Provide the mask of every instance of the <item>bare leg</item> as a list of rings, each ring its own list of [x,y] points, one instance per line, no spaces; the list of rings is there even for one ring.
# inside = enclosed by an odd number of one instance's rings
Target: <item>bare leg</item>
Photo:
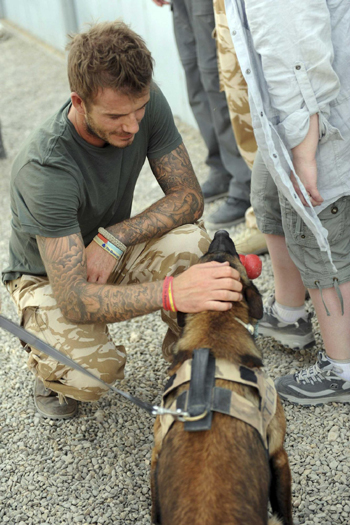
[[[344,303],[344,316],[341,315],[341,308],[339,299],[334,288],[323,289],[323,298],[331,315],[328,317],[320,295],[319,289],[309,289],[310,294],[320,326],[321,335],[322,335],[326,352],[329,358],[343,360],[350,359],[350,325],[349,321],[350,303],[350,281],[340,285],[340,288]]]
[[[299,307],[303,305],[305,301],[305,288],[301,279],[299,271],[292,260],[287,249],[284,236],[274,235],[265,235],[265,236],[272,263],[274,275],[276,301],[282,305],[290,307]]]
[[[326,352],[330,358],[342,360],[350,359],[350,324],[348,318],[348,314],[350,311],[350,281],[339,286],[344,302],[344,316],[341,315],[341,309],[339,299],[334,288],[328,288],[323,290],[323,298],[331,315],[328,317],[322,301],[319,289],[309,289],[310,294],[320,326],[321,335],[322,335]],[[299,307],[304,304],[305,294],[305,289],[301,279],[299,271],[291,259],[283,236],[271,235],[265,235],[273,267],[275,284],[275,293],[276,301],[285,306],[294,307]]]

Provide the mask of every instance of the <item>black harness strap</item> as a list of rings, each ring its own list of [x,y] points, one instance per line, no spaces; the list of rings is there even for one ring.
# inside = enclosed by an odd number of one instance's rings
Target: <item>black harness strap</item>
[[[211,428],[212,417],[211,404],[212,390],[215,384],[215,359],[210,353],[210,349],[206,348],[194,350],[193,355],[191,374],[190,387],[188,393],[188,400],[187,411],[191,417],[197,417],[202,415],[207,412],[206,416],[196,421],[186,421],[184,425],[184,429],[191,432],[207,430]]]

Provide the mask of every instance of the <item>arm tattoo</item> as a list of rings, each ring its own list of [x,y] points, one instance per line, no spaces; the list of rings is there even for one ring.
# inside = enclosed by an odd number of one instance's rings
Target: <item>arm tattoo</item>
[[[176,149],[160,158],[150,160],[150,166],[158,182],[166,196],[155,203],[139,215],[108,228],[112,234],[128,246],[134,245],[162,235],[175,228],[184,224],[192,223],[200,218],[203,212],[203,196],[197,179],[195,175],[185,146],[182,144]]]
[[[80,234],[74,234],[65,237],[55,238],[37,237],[38,245],[55,298],[64,316],[73,323],[111,323],[121,321],[156,311],[162,306],[162,281],[138,285],[118,286],[87,282],[86,259],[84,243]]]

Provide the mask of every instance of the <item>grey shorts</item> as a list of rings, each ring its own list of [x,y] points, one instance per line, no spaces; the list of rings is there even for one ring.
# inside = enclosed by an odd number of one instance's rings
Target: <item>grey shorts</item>
[[[328,259],[327,254],[319,249],[316,238],[292,207],[285,197],[279,193],[277,188],[262,159],[261,155],[258,151],[252,171],[251,192],[251,201],[256,217],[259,229],[266,234],[281,235],[285,236],[287,247],[293,261],[299,270],[304,284],[308,288],[330,288],[334,286],[334,279],[338,279],[338,283],[341,284],[350,280],[350,196],[341,197],[322,211],[318,216],[323,225],[328,231],[328,240],[330,245],[333,261],[338,271],[334,273]]]

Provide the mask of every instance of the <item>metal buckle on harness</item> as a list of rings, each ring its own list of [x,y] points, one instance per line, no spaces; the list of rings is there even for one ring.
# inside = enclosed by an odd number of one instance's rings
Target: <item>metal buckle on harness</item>
[[[157,406],[153,407],[152,415],[159,416],[166,415],[170,415],[182,422],[191,422],[198,421],[205,418],[207,416],[208,412],[206,409],[203,413],[196,416],[192,416],[187,412],[183,411],[180,409],[173,410]]]

